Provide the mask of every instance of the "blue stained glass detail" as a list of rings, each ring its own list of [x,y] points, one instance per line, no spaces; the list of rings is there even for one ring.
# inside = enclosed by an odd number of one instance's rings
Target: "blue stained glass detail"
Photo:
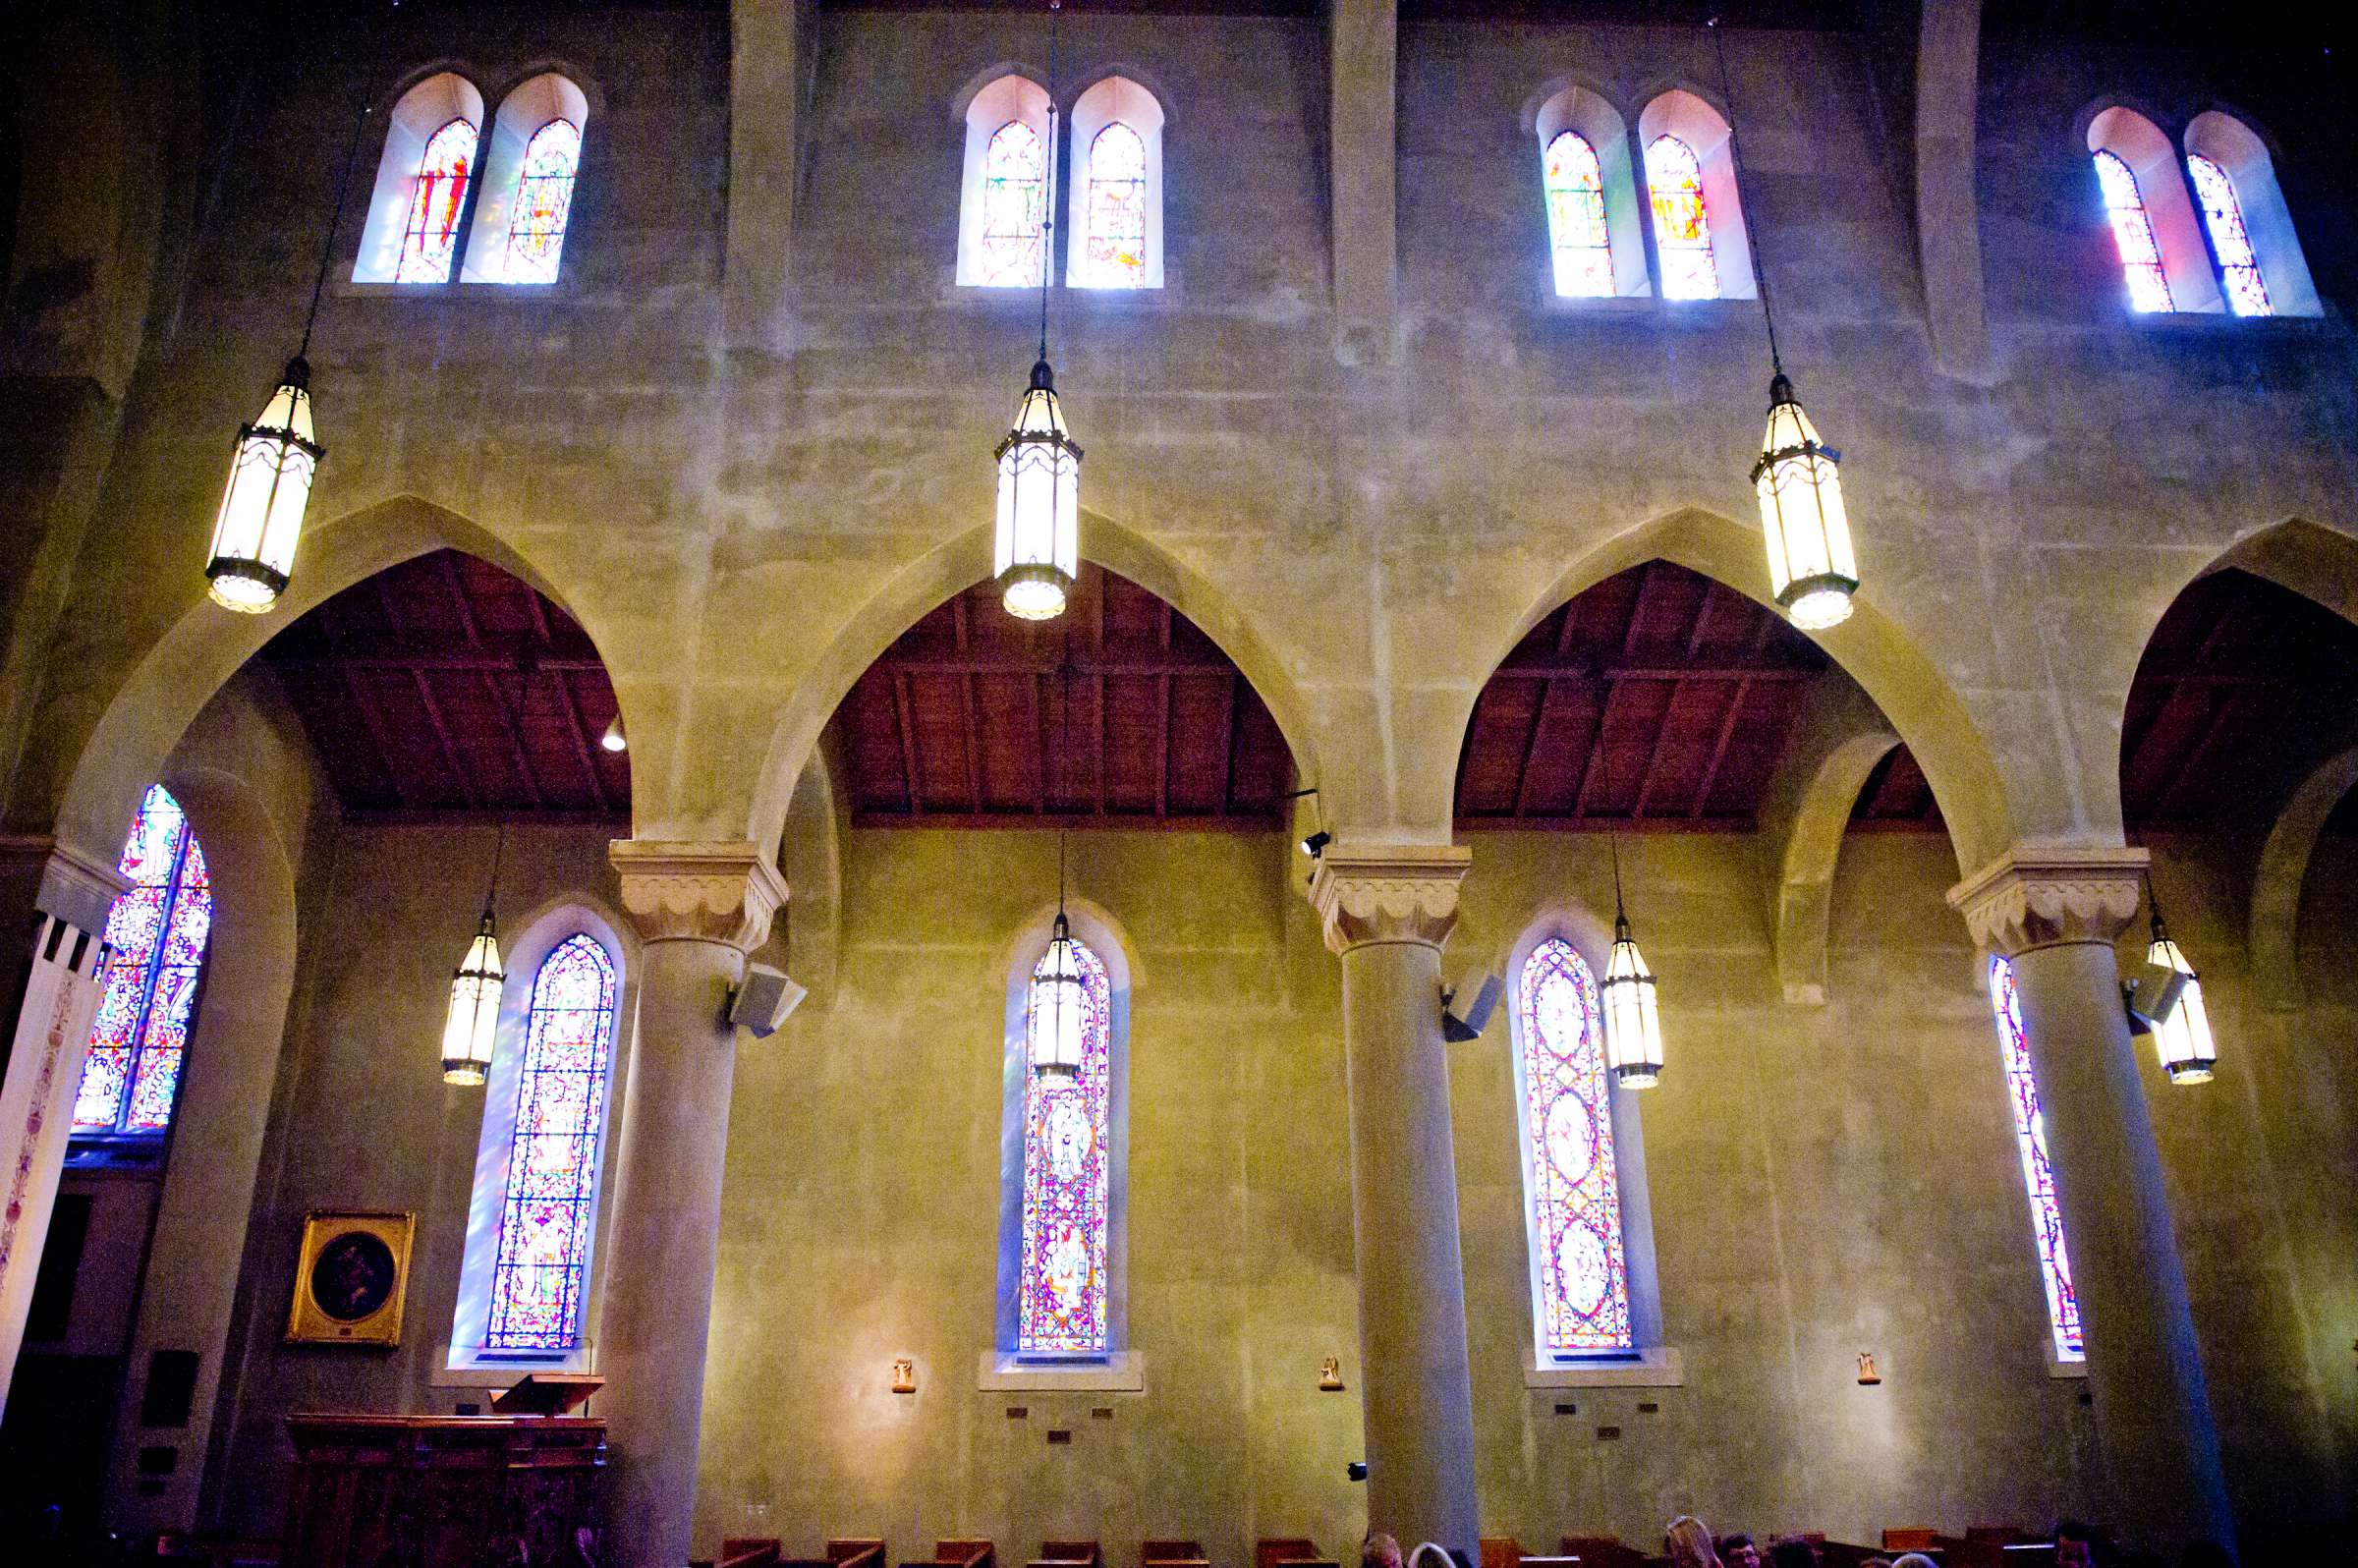
[[[1541,1351],[1564,1357],[1634,1350],[1600,996],[1592,971],[1569,942],[1551,937],[1540,943],[1523,965],[1517,995],[1524,1123],[1524,1169],[1537,1278],[1538,1335]]]
[[[2043,1273],[2056,1354],[2061,1361],[2085,1360],[2080,1313],[2068,1259],[2062,1218],[2048,1150],[2042,1111],[2010,962],[2001,956],[1992,958],[1990,980],[1993,1007],[1998,1024],[2008,1094],[2032,1214],[2035,1241]]]
[[[1107,1268],[1110,1157],[1110,984],[1104,963],[1077,938],[1071,948],[1080,979],[1082,1062],[1069,1078],[1025,1070],[1022,1245],[1017,1348],[1018,1354],[1097,1355],[1109,1350]],[[1041,1017],[1045,957],[1035,969],[1027,1006],[1026,1062],[1032,1060],[1030,1033],[1056,1026]]]
[[[586,934],[575,934],[554,948],[535,975],[519,1080],[517,1115],[511,1143],[484,1344],[490,1350],[566,1352],[577,1342],[605,1113],[616,986],[614,968],[602,946]]]
[[[102,975],[103,987],[76,1095],[72,1132],[78,1135],[160,1135],[168,1129],[176,1100],[213,912],[204,856],[179,803],[159,785],[149,788],[136,812],[118,868],[134,884],[111,909],[105,934],[109,953]]]

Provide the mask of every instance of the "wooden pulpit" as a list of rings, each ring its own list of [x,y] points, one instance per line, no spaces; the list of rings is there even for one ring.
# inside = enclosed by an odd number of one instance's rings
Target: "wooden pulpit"
[[[286,1568],[478,1568],[494,1563],[522,1568],[579,1568],[576,1531],[595,1526],[605,1456],[603,1420],[555,1417],[421,1417],[300,1414],[287,1419],[295,1453],[281,1564]]]

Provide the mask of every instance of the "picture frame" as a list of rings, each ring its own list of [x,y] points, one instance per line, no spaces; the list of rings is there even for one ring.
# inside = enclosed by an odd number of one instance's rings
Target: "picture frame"
[[[285,1343],[383,1347],[399,1345],[415,1226],[415,1212],[313,1210],[307,1212],[294,1282]]]

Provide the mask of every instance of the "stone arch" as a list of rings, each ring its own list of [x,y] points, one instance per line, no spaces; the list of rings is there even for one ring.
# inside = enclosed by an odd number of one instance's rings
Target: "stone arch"
[[[1806,634],[1860,685],[1920,761],[1949,828],[1961,868],[1969,872],[1994,860],[2013,843],[2015,835],[2007,791],[1985,741],[1957,694],[1897,624],[1863,596],[1846,622],[1825,631]],[[1429,744],[1450,748],[1447,757],[1424,757],[1427,766],[1404,768],[1402,777],[1423,777],[1450,790],[1483,681],[1544,617],[1587,588],[1624,570],[1657,559],[1688,568],[1770,607],[1760,532],[1704,508],[1689,507],[1658,516],[1608,539],[1575,562],[1543,590],[1479,662],[1480,679],[1450,695],[1449,722],[1435,726]],[[1450,802],[1423,814],[1439,821],[1451,820]]]
[[[2250,959],[2264,1005],[2280,1012],[2298,1009],[2303,999],[2297,965],[2297,926],[2308,867],[2325,824],[2342,799],[2358,781],[2358,747],[2330,756],[2298,784],[2280,810],[2266,838],[2254,872],[2247,931]]]
[[[1777,856],[1769,916],[1782,999],[1789,1005],[1823,1006],[1826,999],[1828,938],[1832,883],[1852,811],[1874,767],[1902,743],[1896,731],[1853,682],[1821,683],[1805,705],[1763,812],[1763,831]]]
[[[766,854],[775,854],[792,791],[827,723],[859,678],[909,627],[951,596],[992,576],[992,528],[984,524],[952,538],[906,566],[855,613],[802,679],[778,715],[763,761],[750,818],[751,838]],[[1081,529],[1083,557],[1155,593],[1197,626],[1233,660],[1268,708],[1293,756],[1298,775],[1313,784],[1319,779],[1309,709],[1287,667],[1224,591],[1141,533],[1084,508]]]
[[[581,620],[576,604],[510,542],[460,513],[406,494],[307,529],[299,570],[276,610],[264,617],[227,614],[199,595],[148,648],[116,689],[60,784],[54,830],[57,841],[111,865],[119,845],[120,825],[204,703],[282,628],[331,595],[389,567],[439,548],[454,548],[489,561],[543,592]]]
[[[2207,576],[2223,569],[2236,568],[2294,591],[2358,625],[2358,539],[2341,531],[2293,517],[2245,536],[2192,576]],[[2155,625],[2176,595],[2174,590],[2154,616]]]

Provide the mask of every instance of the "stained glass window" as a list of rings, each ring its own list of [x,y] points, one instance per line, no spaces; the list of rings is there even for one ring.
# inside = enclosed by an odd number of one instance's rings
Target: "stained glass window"
[[[2174,308],[2156,233],[2133,171],[2119,156],[2105,149],[2093,154],[2119,257],[2125,272],[2132,308],[2140,312],[2166,312]]]
[[[580,129],[567,119],[555,119],[539,128],[528,143],[510,220],[505,282],[533,284],[552,283],[557,279],[582,140]]]
[[[1575,131],[1563,131],[1547,144],[1544,161],[1544,184],[1553,252],[1556,293],[1561,296],[1598,297],[1615,294],[1600,166],[1593,145]]]
[[[1992,958],[1990,980],[2003,1055],[2005,1080],[2032,1214],[2034,1236],[2045,1284],[2056,1356],[2065,1362],[2085,1359],[2080,1315],[2067,1256],[2063,1223],[2049,1156],[2040,1100],[2010,962],[2002,956]]]
[[[1671,299],[1712,299],[1720,293],[1699,160],[1691,147],[1676,136],[1662,135],[1650,143],[1646,157],[1657,249],[1662,269],[1664,297]]]
[[[1010,121],[992,134],[985,151],[982,192],[982,283],[987,286],[1039,286],[1045,255],[1046,156],[1040,136],[1022,121]]]
[[[463,117],[448,121],[427,140],[416,176],[394,280],[398,283],[441,283],[449,279],[477,153],[477,127]]]
[[[577,1340],[604,1122],[617,979],[604,947],[584,933],[561,942],[542,963],[533,984],[484,1342],[486,1350],[564,1352]]]
[[[204,856],[179,803],[159,785],[149,788],[136,812],[118,868],[134,884],[112,906],[106,927],[107,958],[100,1000],[76,1099],[72,1131],[76,1134],[160,1135],[170,1126],[213,911]]]
[[[1093,141],[1089,164],[1086,254],[1090,283],[1097,287],[1137,287],[1145,284],[1146,247],[1147,155],[1144,140],[1132,127],[1116,121],[1099,132]]]
[[[1618,1184],[1598,985],[1589,967],[1567,940],[1551,938],[1541,942],[1522,966],[1517,991],[1525,1177],[1535,1267],[1539,1344],[1544,1353],[1572,1356],[1634,1350]]]
[[[1109,1350],[1107,1264],[1110,1170],[1110,985],[1104,963],[1077,938],[1072,949],[1083,981],[1082,1057],[1078,1071],[1066,1077],[1025,1070],[1022,1247],[1016,1348],[1019,1354],[1098,1355]],[[1027,1005],[1026,1062],[1032,1060],[1030,1034],[1055,1024],[1042,1016],[1044,956],[1033,975]]]
[[[2246,227],[2232,181],[2217,162],[2200,154],[2189,155],[2188,164],[2204,212],[2206,225],[2225,281],[2225,291],[2234,313],[2248,316],[2273,314],[2273,308]]]

